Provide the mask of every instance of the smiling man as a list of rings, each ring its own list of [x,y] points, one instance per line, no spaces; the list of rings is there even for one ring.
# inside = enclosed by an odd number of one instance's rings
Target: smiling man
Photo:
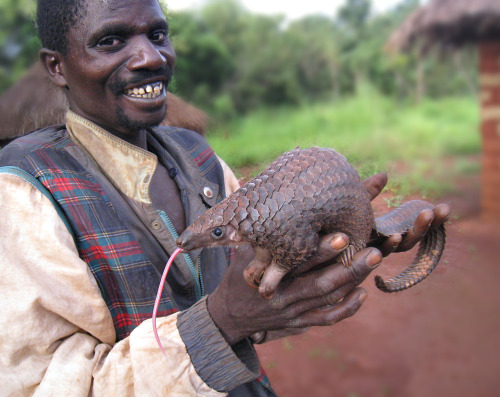
[[[78,23],[66,32],[66,43],[61,52],[45,48],[41,52],[42,61],[46,64],[56,84],[69,90],[68,98],[71,110],[115,134],[119,134],[128,139],[133,139],[143,128],[160,124],[165,116],[166,108],[166,89],[171,79],[176,59],[174,50],[168,36],[168,27],[157,2],[120,1],[122,2],[101,2],[102,4],[80,4],[78,10],[82,23]],[[41,17],[54,18],[51,14],[57,12],[57,8],[51,6],[39,13]],[[41,24],[40,33],[43,38],[45,26]],[[58,48],[52,45],[48,48]]]
[[[314,325],[331,325],[356,313],[367,295],[358,285],[381,261],[381,252],[371,247],[357,254],[350,269],[334,263],[337,255],[349,244],[346,236],[339,233],[322,238],[316,256],[303,266],[304,273],[284,280],[271,300],[263,298],[243,280],[243,270],[254,254],[247,246],[231,251],[220,247],[178,256],[170,272],[159,308],[158,330],[168,357],[163,356],[155,340],[150,319],[162,270],[175,247],[175,238],[196,218],[237,186],[234,175],[197,133],[172,127],[157,127],[166,113],[166,92],[175,64],[175,54],[168,36],[168,27],[157,0],[38,0],[38,27],[43,46],[39,56],[55,84],[66,92],[70,106],[65,124],[36,131],[11,143],[0,152],[0,272],[0,314],[0,381],[3,395],[111,396],[194,395],[270,396],[274,394],[262,372],[252,344],[300,331]],[[430,228],[442,223],[447,215],[447,206],[420,213],[413,230],[404,236],[390,236],[380,248],[384,253],[413,246]],[[373,197],[377,195],[386,182],[379,174],[364,182]]]

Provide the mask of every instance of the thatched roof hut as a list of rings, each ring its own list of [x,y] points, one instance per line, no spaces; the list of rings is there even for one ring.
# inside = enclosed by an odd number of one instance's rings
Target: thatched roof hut
[[[438,47],[446,49],[460,47],[466,45],[477,45],[479,56],[479,75],[481,119],[481,129],[483,150],[482,163],[482,208],[484,217],[500,219],[500,0],[430,0],[427,4],[421,7],[411,14],[403,24],[396,30],[387,43],[387,49],[394,51],[407,51],[415,48],[424,53],[431,47]]]
[[[66,97],[62,90],[54,85],[40,62],[36,62],[27,72],[24,76],[0,96],[0,146],[19,136],[46,126],[63,123],[68,105]],[[181,127],[205,134],[208,121],[208,118],[204,112],[171,93],[167,93],[167,115],[161,124]]]
[[[483,41],[500,40],[500,0],[430,0],[428,3],[414,11],[394,33],[389,40],[387,47],[394,51],[405,51],[415,47],[426,49],[432,46],[449,47],[458,47]]]

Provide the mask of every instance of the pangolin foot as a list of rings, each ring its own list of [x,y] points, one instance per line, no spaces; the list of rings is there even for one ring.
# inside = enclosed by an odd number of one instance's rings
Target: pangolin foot
[[[244,278],[248,285],[255,288],[259,288],[263,276],[266,269],[270,267],[272,262],[272,257],[269,251],[259,248],[255,248],[255,256],[253,260],[249,263],[244,271]]]
[[[354,246],[350,244],[340,255],[338,261],[343,264],[345,268],[346,268],[350,267],[356,250]]]
[[[272,297],[276,290],[281,280],[290,270],[280,266],[273,261],[270,266],[266,269],[261,279],[259,288],[259,292],[261,296],[268,299]]]
[[[266,266],[260,262],[253,260],[246,268],[244,271],[244,279],[248,285],[254,288],[259,288]]]

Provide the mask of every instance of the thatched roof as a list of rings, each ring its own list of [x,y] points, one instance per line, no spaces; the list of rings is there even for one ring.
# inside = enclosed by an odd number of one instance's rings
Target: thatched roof
[[[23,77],[0,96],[0,147],[14,138],[43,127],[63,123],[68,105],[66,97],[62,90],[53,84],[40,62],[37,62]],[[208,121],[206,114],[202,111],[169,92],[167,96],[167,115],[161,124],[181,127],[195,131],[203,135],[205,134]]]
[[[386,45],[388,49],[394,51],[405,51],[416,47],[424,50],[432,46],[449,47],[456,47],[488,40],[500,40],[500,0],[430,0],[428,3],[414,11],[393,34]]]

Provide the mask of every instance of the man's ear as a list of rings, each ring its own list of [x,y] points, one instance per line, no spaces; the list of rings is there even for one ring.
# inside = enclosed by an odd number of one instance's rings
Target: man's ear
[[[50,50],[45,48],[42,48],[39,53],[40,60],[48,72],[50,77],[54,84],[62,88],[67,87],[67,82],[63,70],[61,63],[62,62],[62,58],[61,54],[57,51]]]

